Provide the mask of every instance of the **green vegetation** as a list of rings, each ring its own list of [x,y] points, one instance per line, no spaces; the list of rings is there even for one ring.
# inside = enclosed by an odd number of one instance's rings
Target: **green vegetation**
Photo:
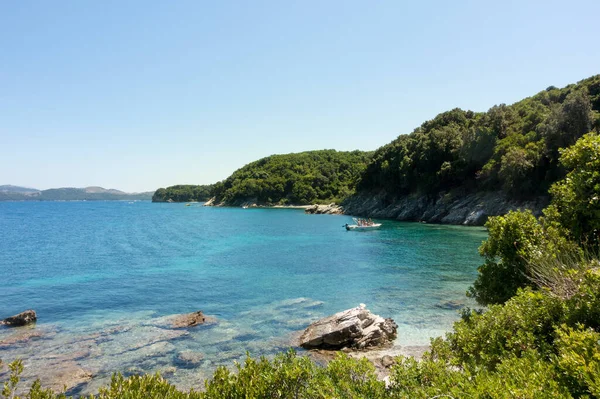
[[[568,172],[565,178],[555,183],[549,191],[553,196],[551,204],[544,211],[544,216],[539,221],[528,212],[512,212],[504,216],[490,218],[486,224],[489,231],[489,239],[480,247],[480,252],[485,258],[485,264],[479,268],[479,275],[469,293],[484,305],[504,302],[515,294],[518,288],[532,286],[539,271],[539,265],[550,264],[549,259],[564,259],[566,253],[576,261],[583,256],[584,252],[581,248],[594,253],[599,249],[600,216],[600,134],[590,133],[585,135],[572,146],[561,151],[560,162]]]
[[[273,155],[248,164],[237,170],[228,178],[213,185],[181,185],[158,189],[153,196],[153,202],[164,202],[170,200],[174,202],[205,201],[214,196],[216,203],[222,203],[226,205],[239,205],[250,201],[263,205],[303,205],[307,204],[339,202],[354,192],[359,175],[363,172],[370,157],[370,153],[358,151],[348,152],[340,152],[333,150],[322,150],[280,155]]]
[[[563,172],[558,163],[559,149],[570,146],[580,137],[593,129],[600,130],[600,75],[597,75],[561,89],[550,87],[534,96],[508,106],[504,104],[492,107],[488,112],[480,113],[456,109],[443,113],[424,123],[411,134],[399,136],[396,140],[378,149],[358,184],[358,190],[362,192],[385,192],[390,198],[416,192],[427,195],[459,188],[469,190],[494,190],[499,186],[512,198],[532,197],[545,193],[553,182],[562,177]]]
[[[209,187],[218,204],[235,205],[248,202],[271,205],[340,202],[356,192],[370,194],[385,194],[389,200],[412,193],[431,195],[454,190],[465,192],[485,191],[502,189],[510,199],[527,199],[546,194],[551,184],[565,175],[559,163],[559,149],[571,146],[583,135],[593,130],[600,131],[600,74],[560,89],[552,86],[537,94],[511,105],[500,104],[480,113],[455,109],[439,114],[433,119],[424,123],[410,134],[403,135],[372,153],[325,150],[266,157],[242,167],[225,180]],[[157,200],[189,201],[200,198],[192,195],[177,194],[173,186],[155,193]]]
[[[165,188],[161,188],[156,191],[152,197],[152,202],[166,202],[170,201],[177,202],[190,202],[195,201],[197,202],[206,201],[213,196],[214,185],[176,185]]]
[[[301,205],[315,203],[326,203],[337,202],[353,193],[359,176],[363,172],[370,157],[370,153],[358,151],[348,152],[340,152],[333,150],[323,150],[281,155],[273,155],[251,163],[239,169],[224,181],[216,184],[214,190],[215,201],[230,204],[238,204],[248,201],[269,205],[286,204]]]

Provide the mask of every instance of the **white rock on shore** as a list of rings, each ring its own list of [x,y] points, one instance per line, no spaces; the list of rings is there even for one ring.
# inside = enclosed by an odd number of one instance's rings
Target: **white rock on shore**
[[[362,303],[360,306],[340,312],[312,323],[302,334],[299,339],[299,345],[306,349],[337,349],[350,348],[361,349],[391,344],[397,335],[397,324],[391,319],[372,314]]]

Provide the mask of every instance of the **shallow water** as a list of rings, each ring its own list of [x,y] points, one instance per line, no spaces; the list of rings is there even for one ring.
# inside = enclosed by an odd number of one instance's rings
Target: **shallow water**
[[[34,329],[0,329],[0,341],[35,330],[42,336],[0,347],[0,357],[6,361],[19,357],[24,358],[30,377],[46,366],[66,364],[88,370],[95,376],[91,383],[79,385],[74,393],[92,392],[115,371],[129,373],[161,371],[181,388],[199,387],[216,366],[241,359],[248,350],[252,355],[269,355],[289,347],[291,334],[318,318],[365,302],[372,312],[394,319],[399,326],[398,345],[427,345],[431,337],[444,334],[458,317],[454,302],[469,304],[464,293],[475,278],[480,259],[476,249],[487,235],[483,229],[385,221],[379,230],[346,232],[341,225],[352,221],[349,216],[305,215],[302,210],[276,209],[209,208],[198,205],[108,202],[0,202],[0,318],[31,308],[37,311],[39,320]],[[218,319],[218,323],[187,330],[170,330],[163,317],[199,310]],[[188,351],[202,354],[203,358],[192,364],[179,360],[180,353]]]

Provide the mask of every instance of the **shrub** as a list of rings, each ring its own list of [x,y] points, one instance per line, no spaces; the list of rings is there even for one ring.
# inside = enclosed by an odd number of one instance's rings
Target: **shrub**
[[[532,350],[536,350],[543,356],[547,356],[553,353],[553,343],[555,336],[554,328],[564,320],[565,316],[564,304],[559,298],[553,297],[541,292],[534,292],[527,288],[503,305],[493,305],[483,314],[473,313],[455,324],[452,332],[447,334],[447,339],[454,359],[454,363],[475,370],[482,367],[492,371],[506,357],[519,356],[523,353]]]
[[[589,328],[585,329],[581,324],[574,328],[563,325],[557,332],[558,336],[557,341],[558,354],[556,357],[556,362],[558,367],[561,372],[561,382],[574,396],[579,397],[587,395],[591,395],[594,397],[600,397],[600,334]]]
[[[530,211],[514,211],[502,216],[490,218],[486,224],[489,234],[488,238],[479,249],[480,254],[485,258],[485,263],[478,269],[479,275],[467,294],[473,297],[482,305],[502,303],[516,294],[518,288],[531,286],[532,282],[527,277],[526,268],[529,261],[537,252],[546,240],[543,228]]]

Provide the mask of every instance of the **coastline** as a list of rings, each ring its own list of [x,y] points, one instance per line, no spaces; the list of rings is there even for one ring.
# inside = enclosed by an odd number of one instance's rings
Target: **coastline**
[[[371,193],[356,194],[344,200],[340,205],[332,203],[328,204],[294,205],[271,205],[259,204],[254,200],[247,200],[234,203],[215,203],[213,197],[203,204],[205,206],[280,209],[302,209],[309,214],[341,214],[350,216],[418,222],[453,225],[483,226],[489,217],[504,215],[510,211],[523,210],[530,210],[535,216],[541,216],[541,211],[549,202],[547,195],[525,200],[514,200],[499,191],[466,193],[455,190],[455,192],[441,193],[436,196],[428,196],[413,194],[391,198],[384,192],[375,195]]]
[[[342,204],[343,214],[361,217],[383,218],[404,221],[422,222],[436,224],[479,226],[483,226],[489,217],[504,215],[510,211],[521,210],[529,210],[538,217],[549,202],[549,197],[541,196],[532,199],[519,201],[510,198],[501,192],[478,192],[472,193],[454,192],[442,193],[435,197],[411,194],[390,199],[384,191],[378,195],[366,194],[358,194],[348,198]]]

